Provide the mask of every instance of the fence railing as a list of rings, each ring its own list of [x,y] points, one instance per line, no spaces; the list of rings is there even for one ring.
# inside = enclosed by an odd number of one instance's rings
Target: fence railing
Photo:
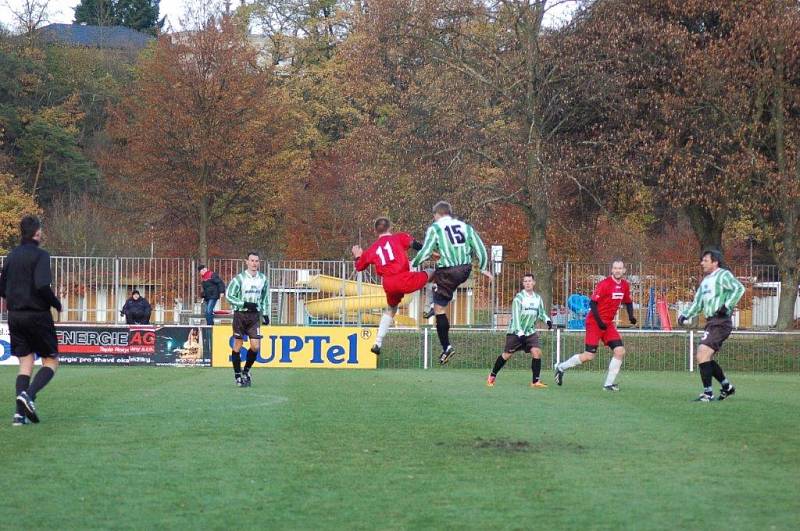
[[[61,320],[73,322],[122,323],[119,311],[132,290],[137,288],[153,307],[152,322],[162,324],[179,323],[198,318],[202,311],[200,300],[201,289],[196,260],[180,258],[102,257],[52,257],[54,288],[64,304]],[[284,324],[375,324],[382,307],[380,295],[358,303],[353,297],[375,293],[372,284],[379,283],[372,270],[357,274],[351,261],[306,261],[262,262],[262,270],[269,275],[272,294],[273,322]],[[510,315],[510,306],[523,274],[533,268],[528,263],[503,263],[494,265],[498,269],[494,282],[476,273],[457,291],[449,310],[453,325],[504,328]],[[636,264],[627,265],[639,329],[652,328],[659,324],[647,319],[657,298],[666,301],[674,324],[678,311],[690,302],[702,278],[700,268],[694,264]],[[739,304],[734,319],[736,327],[743,329],[767,329],[776,323],[780,285],[778,271],[775,266],[732,266],[732,272],[745,284],[746,292]],[[566,325],[570,315],[565,305],[568,295],[575,293],[589,295],[597,282],[608,274],[609,264],[591,263],[563,263],[556,266],[553,281],[553,319],[556,324]],[[214,258],[207,265],[226,282],[243,269],[243,260]],[[401,310],[403,324],[409,326],[423,325],[421,297],[417,294]],[[795,318],[800,317],[800,296],[795,305]],[[217,308],[222,311],[229,309],[224,299]],[[327,280],[323,283],[308,282],[320,276]],[[625,312],[620,312],[619,321],[626,324]]]
[[[733,333],[716,357],[727,370],[741,372],[777,372],[800,373],[800,332],[738,332]],[[623,365],[624,371],[695,371],[694,355],[702,334],[695,330],[655,331],[621,329],[627,353]],[[417,330],[405,329],[391,330],[386,336],[379,362],[380,368],[408,368],[441,369],[437,362],[440,349],[434,328],[425,327]],[[487,328],[455,329],[450,330],[450,340],[457,350],[446,369],[468,368],[489,370],[498,355],[502,353],[505,342],[505,331]],[[584,350],[584,332],[558,329],[539,331],[544,373],[549,380],[554,364]],[[583,364],[574,370],[606,371],[612,351],[601,347],[593,361]],[[530,369],[530,355],[519,351],[506,364],[507,369]]]

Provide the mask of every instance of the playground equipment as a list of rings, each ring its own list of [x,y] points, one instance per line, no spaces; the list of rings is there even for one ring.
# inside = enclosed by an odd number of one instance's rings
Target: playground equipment
[[[305,310],[312,319],[321,320],[334,320],[341,321],[343,317],[346,322],[353,323],[360,322],[364,324],[379,324],[381,312],[386,306],[386,297],[382,286],[378,284],[360,282],[324,275],[316,275],[304,280],[298,280],[296,285],[317,290],[321,293],[333,296],[305,301]],[[395,324],[402,326],[416,326],[416,319],[398,313],[395,317]],[[413,299],[413,293],[405,296],[401,302],[400,307],[407,307]]]
[[[570,329],[580,330],[585,329],[585,319],[590,309],[590,299],[586,295],[578,294],[571,294],[567,300],[567,307],[571,313],[567,324],[567,328]]]

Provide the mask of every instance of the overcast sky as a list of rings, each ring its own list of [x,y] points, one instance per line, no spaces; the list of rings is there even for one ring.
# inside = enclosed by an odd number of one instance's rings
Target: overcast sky
[[[74,7],[79,4],[81,0],[50,0],[49,19],[50,23],[71,23],[74,18]],[[169,24],[173,29],[180,29],[180,20],[185,10],[185,5],[193,0],[161,0],[160,7],[160,16],[166,16]],[[0,22],[8,28],[14,28],[15,24],[13,16],[7,5],[17,8],[23,0],[0,0]],[[575,2],[568,1],[558,5],[548,13],[551,19],[551,23],[563,18],[569,14],[574,7]],[[232,0],[231,4],[235,6],[239,4],[239,0]],[[223,0],[219,0],[220,5]]]

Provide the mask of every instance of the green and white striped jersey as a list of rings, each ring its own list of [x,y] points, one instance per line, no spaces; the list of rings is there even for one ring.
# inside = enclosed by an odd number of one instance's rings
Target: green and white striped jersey
[[[512,317],[507,330],[507,334],[524,335],[531,335],[536,332],[535,327],[537,319],[546,322],[550,320],[540,295],[534,292],[529,293],[522,289],[514,298],[512,304]]]
[[[250,275],[247,271],[243,271],[231,280],[226,290],[226,297],[229,303],[235,311],[243,311],[245,303],[255,303],[260,314],[269,316],[270,308],[270,296],[269,283],[265,274],[257,271],[256,275]]]
[[[478,258],[480,270],[486,271],[488,258],[485,246],[477,233],[472,226],[464,222],[448,216],[443,216],[436,221],[427,229],[422,249],[417,254],[411,262],[411,267],[417,267],[430,256],[433,251],[437,249],[441,256],[436,267],[450,267],[471,264],[473,252]]]
[[[702,311],[706,318],[713,317],[723,305],[731,312],[745,292],[745,288],[728,269],[718,268],[717,270],[707,275],[701,283],[697,291],[692,305],[682,313],[684,317],[690,318],[698,314]]]

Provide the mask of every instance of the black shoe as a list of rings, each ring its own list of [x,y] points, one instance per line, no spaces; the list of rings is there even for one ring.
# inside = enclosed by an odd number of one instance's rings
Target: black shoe
[[[563,383],[564,371],[560,370],[556,364],[554,376],[554,380],[558,386],[562,386]]]
[[[243,377],[240,375],[236,375],[235,378],[235,385],[238,387],[245,387],[245,385]]]
[[[694,402],[712,402],[713,400],[713,394],[708,394],[704,392],[699,395],[695,400],[694,398]]]
[[[34,401],[30,398],[26,391],[22,391],[16,398],[17,403],[22,406],[23,406],[25,415],[30,421],[34,423],[38,423],[39,421]]]
[[[729,384],[727,388],[725,388],[721,389],[718,399],[720,401],[724,400],[730,396],[735,394],[736,390],[735,386],[731,384]]]
[[[28,419],[23,415],[15,413],[13,416],[12,421],[12,426],[22,426],[30,423],[29,422]]]
[[[371,347],[370,351],[375,354],[375,355],[380,356],[381,352],[381,347],[376,344]]]
[[[439,360],[440,365],[444,365],[448,363],[451,357],[454,355],[455,351],[454,347],[452,345],[448,345],[448,346],[441,354]]]
[[[424,319],[429,319],[435,315],[434,309],[434,305],[432,304],[431,304],[428,310],[424,311],[422,315]]]
[[[605,391],[609,391],[616,392],[621,391],[617,383],[609,385],[604,385],[603,388]]]
[[[249,372],[245,372],[247,373],[243,373],[242,378],[243,383],[242,387],[251,387],[252,383],[251,376]]]

